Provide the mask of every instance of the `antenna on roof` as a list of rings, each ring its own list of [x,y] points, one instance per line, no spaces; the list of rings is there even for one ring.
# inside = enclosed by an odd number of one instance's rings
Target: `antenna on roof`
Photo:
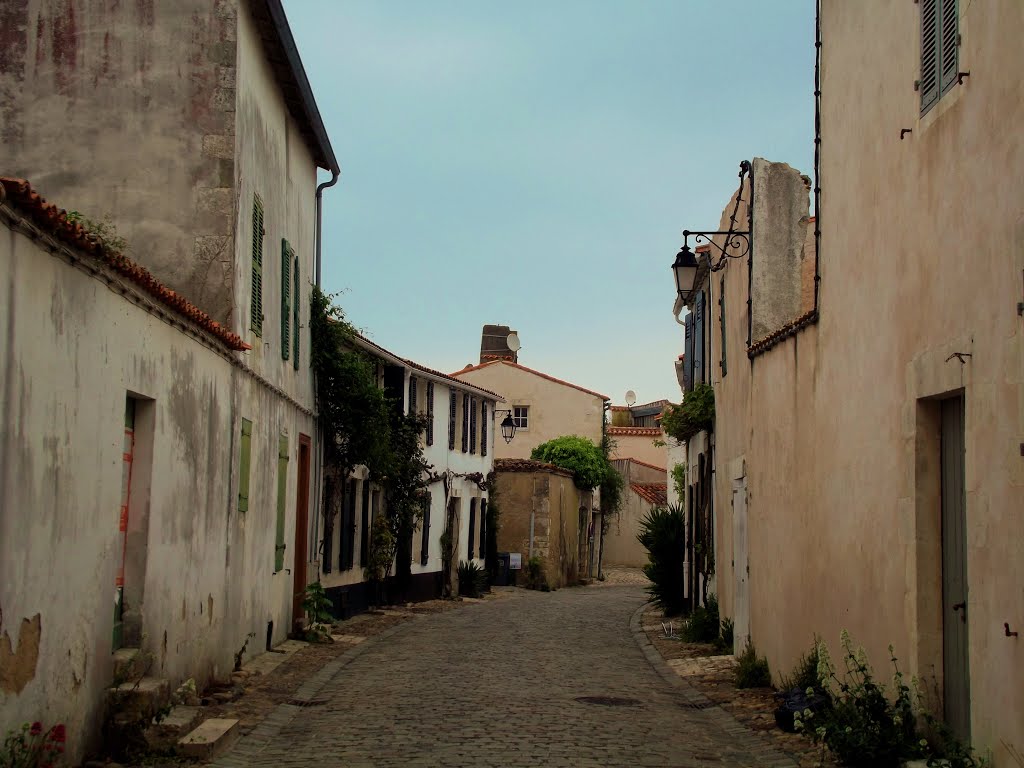
[[[521,349],[521,344],[518,336],[516,332],[512,332],[506,337],[506,342],[508,349],[515,353]]]
[[[636,400],[636,393],[632,390],[628,390],[625,394],[625,401],[627,406],[631,407],[635,404]]]

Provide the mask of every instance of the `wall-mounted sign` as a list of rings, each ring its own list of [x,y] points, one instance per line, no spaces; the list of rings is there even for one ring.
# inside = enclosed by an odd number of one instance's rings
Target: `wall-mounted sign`
[[[510,570],[518,570],[522,569],[522,553],[510,553],[510,559],[509,566]]]

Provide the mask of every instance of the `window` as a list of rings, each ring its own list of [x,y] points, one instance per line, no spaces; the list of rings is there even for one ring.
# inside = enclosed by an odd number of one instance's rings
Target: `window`
[[[295,258],[294,252],[287,240],[282,239],[281,248],[281,355],[283,360],[288,360],[290,354],[292,309],[291,305],[292,295],[291,275]]]
[[[480,525],[479,548],[479,559],[486,559],[486,543],[487,521],[487,498],[480,498]]]
[[[427,417],[426,438],[426,443],[428,446],[433,445],[434,439],[434,383],[428,381],[426,388],[426,413]]]
[[[514,426],[518,429],[524,430],[528,428],[528,406],[513,406],[513,412],[512,414]]]
[[[470,433],[469,452],[474,455],[476,451],[477,435],[477,417],[476,398],[471,396],[469,405],[470,421],[470,425],[469,427]]]
[[[281,435],[279,441],[278,486],[274,566],[274,573],[280,572],[284,567],[284,558],[286,546],[285,539],[285,526],[287,479],[289,456],[288,436]]]
[[[470,399],[468,394],[462,394],[462,401],[461,437],[461,451],[465,454],[468,450],[468,444],[470,417],[469,409],[470,407]]]
[[[293,367],[295,371],[299,370],[300,350],[299,352],[300,336],[300,303],[299,280],[299,262],[297,257],[294,257],[293,276],[293,336],[292,340],[293,348]]]
[[[488,409],[487,402],[483,400],[481,411],[481,456],[487,456],[488,446]]]
[[[720,353],[720,366],[723,379],[727,373],[726,352],[726,320],[725,291],[724,274],[720,280],[719,303],[719,320],[721,336]]]
[[[361,521],[360,560],[360,564],[365,567],[368,561],[369,537],[369,526],[371,499],[371,493],[370,482],[363,479],[362,484],[361,515]]]
[[[252,237],[251,278],[251,304],[250,308],[251,320],[251,330],[258,336],[262,335],[263,312],[262,299],[262,271],[263,261],[264,217],[262,201],[258,195],[254,195],[252,221],[253,230]]]
[[[470,498],[470,505],[467,550],[467,559],[471,560],[475,557],[476,541],[475,533],[476,529],[477,498]]]
[[[250,476],[252,421],[242,418],[241,423],[241,433],[239,467],[239,493],[238,508],[240,512],[248,512]]]
[[[431,505],[432,497],[428,492],[423,500],[423,510],[422,533],[421,543],[420,564],[424,566],[428,565],[429,555],[429,539],[430,523]]]
[[[449,426],[449,450],[454,450],[455,446],[457,413],[457,406],[456,393],[451,390],[450,395]]]
[[[959,35],[959,17],[958,0],[920,0],[921,18],[921,69],[918,87],[921,97],[921,114],[925,115],[958,80],[959,67],[958,50],[960,42]]]

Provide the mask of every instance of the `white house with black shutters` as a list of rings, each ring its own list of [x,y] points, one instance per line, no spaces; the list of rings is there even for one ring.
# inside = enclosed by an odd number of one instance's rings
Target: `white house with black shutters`
[[[425,459],[432,467],[433,482],[429,486],[429,500],[422,522],[409,541],[399,543],[392,579],[405,581],[399,586],[403,599],[422,600],[440,596],[443,586],[441,537],[449,521],[458,540],[453,566],[471,560],[482,566],[485,554],[487,493],[486,480],[493,468],[496,404],[505,400],[496,394],[398,356],[358,335],[354,342],[378,361],[379,380],[390,399],[407,411],[427,416],[427,427],[422,436]],[[319,543],[321,580],[339,615],[346,617],[365,609],[371,600],[363,566],[369,556],[369,534],[375,515],[384,513],[384,491],[369,480],[367,468],[358,466],[349,478],[339,520],[335,520],[330,535],[324,539],[324,520],[311,520],[311,540]]]

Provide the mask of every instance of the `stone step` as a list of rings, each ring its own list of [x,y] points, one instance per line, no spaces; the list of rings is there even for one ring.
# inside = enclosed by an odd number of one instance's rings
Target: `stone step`
[[[112,654],[113,664],[113,679],[118,683],[141,678],[147,672],[144,668],[145,656],[139,647],[120,648]]]
[[[113,712],[130,714],[141,719],[152,717],[170,703],[170,689],[169,682],[162,678],[144,677],[140,679],[125,682],[108,690],[109,709]]]
[[[212,718],[205,721],[184,737],[179,740],[177,746],[178,755],[195,759],[211,759],[228,750],[240,736],[237,719],[219,718]]]
[[[194,729],[202,718],[202,709],[197,706],[190,706],[180,705],[172,708],[168,715],[147,728],[144,735],[150,750],[163,753],[172,750],[177,742],[185,735]]]

